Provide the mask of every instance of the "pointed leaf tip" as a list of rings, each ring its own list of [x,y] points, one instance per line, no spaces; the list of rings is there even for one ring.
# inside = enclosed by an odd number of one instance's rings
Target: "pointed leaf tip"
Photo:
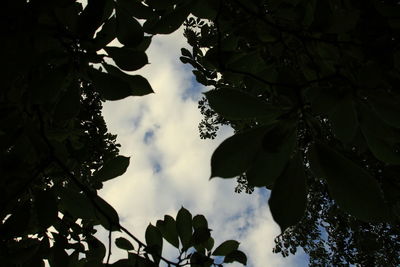
[[[303,216],[306,208],[307,197],[306,182],[306,178],[301,160],[301,156],[298,154],[291,160],[290,160],[282,174],[278,177],[273,186],[269,201],[269,205],[273,218],[279,225],[283,233],[289,226],[297,224]]]
[[[130,157],[127,157],[119,155],[118,156],[106,162],[100,170],[94,175],[93,179],[97,181],[102,182],[112,179],[125,173],[130,163]]]
[[[192,216],[190,212],[182,206],[176,217],[176,225],[179,238],[182,244],[183,250],[187,250],[191,245],[192,229]]]
[[[116,246],[121,249],[126,250],[133,250],[134,248],[134,247],[129,240],[126,239],[122,237],[118,237],[115,241]]]
[[[219,256],[225,256],[234,251],[238,249],[240,243],[238,241],[234,240],[227,240],[218,246],[212,253],[212,255]]]

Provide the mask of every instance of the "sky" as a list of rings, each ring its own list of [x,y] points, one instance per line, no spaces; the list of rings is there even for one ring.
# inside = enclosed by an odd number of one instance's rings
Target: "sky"
[[[120,155],[130,156],[130,166],[125,174],[106,183],[100,193],[119,213],[121,223],[143,241],[146,227],[151,222],[154,226],[158,219],[162,219],[167,214],[175,217],[179,209],[184,205],[193,215],[202,214],[207,218],[216,245],[226,240],[233,239],[240,242],[239,249],[245,252],[248,258],[248,266],[260,267],[279,266],[307,266],[307,257],[300,253],[285,259],[279,254],[273,254],[274,239],[280,232],[278,225],[272,219],[268,205],[269,191],[257,189],[252,195],[235,193],[236,179],[225,179],[215,178],[210,181],[210,159],[213,151],[221,142],[233,133],[231,129],[225,127],[219,131],[216,140],[203,140],[199,138],[198,125],[202,118],[196,104],[204,91],[210,90],[197,84],[191,72],[191,67],[179,61],[180,47],[187,47],[181,30],[167,36],[156,36],[147,52],[150,64],[137,72],[147,78],[156,93],[142,97],[131,97],[117,101],[104,102],[103,114],[110,132],[118,135],[117,142],[121,144]],[[171,246],[163,250],[163,256],[172,259],[179,254]],[[124,251],[113,248],[112,261],[126,256]],[[100,237],[106,241],[106,233],[100,233]],[[226,266],[242,266],[237,263]]]

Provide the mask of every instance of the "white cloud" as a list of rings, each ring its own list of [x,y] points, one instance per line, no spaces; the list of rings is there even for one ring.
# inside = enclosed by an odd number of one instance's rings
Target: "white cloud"
[[[125,226],[143,240],[145,229],[149,222],[155,223],[157,219],[162,219],[165,214],[175,216],[182,204],[194,214],[204,214],[208,220],[217,244],[228,239],[235,239],[241,242],[241,249],[247,253],[249,260],[249,266],[294,266],[296,257],[284,259],[279,255],[272,254],[273,240],[279,232],[277,225],[272,220],[265,195],[257,192],[250,195],[234,193],[235,180],[214,179],[209,182],[210,170],[209,162],[212,152],[220,142],[232,133],[229,129],[223,129],[216,140],[200,140],[197,127],[201,118],[195,97],[187,97],[188,90],[193,84],[193,78],[187,67],[179,62],[180,48],[186,45],[180,31],[168,36],[156,36],[148,52],[150,63],[140,73],[150,81],[156,93],[143,97],[133,97],[118,101],[105,103],[103,113],[110,131],[119,135],[117,141],[122,145],[121,154],[131,156],[131,165],[123,176],[106,183],[101,193],[118,211]],[[114,250],[113,260],[124,254]],[[146,133],[153,132],[151,137],[144,142]]]

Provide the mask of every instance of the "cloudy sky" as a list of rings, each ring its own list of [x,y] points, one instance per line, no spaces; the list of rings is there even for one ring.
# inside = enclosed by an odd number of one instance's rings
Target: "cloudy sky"
[[[196,84],[189,66],[179,62],[180,48],[186,46],[182,33],[179,31],[167,36],[156,36],[148,52],[150,64],[139,72],[147,78],[153,87],[156,93],[143,97],[132,97],[119,101],[105,103],[103,113],[110,131],[118,136],[118,141],[122,146],[120,154],[131,157],[131,163],[126,173],[122,176],[106,183],[101,195],[114,206],[120,215],[121,223],[143,241],[146,227],[150,222],[154,224],[166,214],[174,217],[182,205],[193,214],[204,214],[208,220],[216,245],[225,240],[234,239],[241,243],[240,248],[248,255],[248,266],[260,267],[271,266],[306,266],[306,255],[298,255],[287,258],[271,253],[275,236],[279,234],[279,227],[273,222],[267,202],[269,193],[263,190],[257,190],[251,195],[233,193],[236,183],[235,179],[225,180],[217,178],[209,181],[211,154],[220,142],[233,133],[229,128],[220,130],[217,140],[200,140],[197,126],[202,116],[197,108],[197,102],[203,92],[208,89]],[[178,255],[172,248],[166,249],[167,257],[172,258]],[[115,260],[124,255],[115,248],[111,259]]]

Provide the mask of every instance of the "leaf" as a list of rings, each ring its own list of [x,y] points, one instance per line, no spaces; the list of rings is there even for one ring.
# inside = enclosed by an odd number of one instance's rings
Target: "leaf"
[[[211,159],[211,178],[216,177],[229,178],[234,177],[243,173],[251,166],[258,151],[261,147],[263,137],[268,128],[264,127],[257,128],[254,128],[248,131],[236,134],[223,141],[214,152]]]
[[[152,255],[153,259],[157,265],[160,261],[160,257],[162,252],[162,249],[163,241],[161,233],[158,228],[150,224],[149,225],[146,230],[145,234],[145,238],[147,246],[147,251]]]
[[[215,242],[213,238],[211,236],[207,241],[205,245],[205,248],[209,251],[211,251],[214,245],[214,241]]]
[[[127,81],[128,82],[130,86],[132,91],[132,95],[139,96],[148,95],[146,94],[154,93],[154,92],[150,84],[147,79],[140,75],[128,75],[130,76],[125,76],[125,81]]]
[[[356,132],[358,128],[358,121],[356,112],[353,101],[350,95],[348,95],[338,102],[334,109],[330,112],[329,117],[332,123],[333,130],[338,139],[345,143],[351,142],[355,136]]]
[[[116,10],[117,27],[116,30],[117,38],[120,43],[127,46],[135,46],[141,43],[142,39],[143,41],[144,33],[142,27],[136,19],[131,16],[122,8],[117,7]]]
[[[137,45],[134,47],[131,48],[135,50],[136,51],[140,51],[144,52],[150,45],[152,40],[152,36],[147,36],[143,37],[143,38],[142,42]]]
[[[218,9],[218,1],[208,0],[204,0],[206,1],[196,1],[194,5],[191,10],[191,13],[196,17],[213,20],[216,17]]]
[[[177,231],[183,247],[182,250],[185,251],[191,246],[192,228],[192,216],[188,210],[182,207],[178,212],[178,213],[176,217],[176,221]]]
[[[50,69],[46,69],[42,72],[32,78],[31,85],[32,83],[32,101],[37,104],[49,102],[54,102],[58,95],[65,90],[70,87],[71,80],[69,74],[69,70],[64,67],[59,67]]]
[[[272,189],[269,201],[269,205],[273,218],[279,225],[283,233],[287,228],[298,223],[303,216],[306,208],[307,197],[306,182],[306,178],[303,167],[303,163],[301,157],[298,152],[294,158],[290,160],[286,168],[280,177],[277,178]]]
[[[35,206],[38,218],[38,220],[40,227],[44,230],[53,225],[56,221],[58,217],[58,202],[56,197],[52,191],[47,190],[45,191],[40,191],[35,193]]]
[[[335,10],[333,14],[330,27],[328,30],[329,33],[345,33],[354,30],[356,26],[360,16],[360,11],[358,10]]]
[[[196,228],[193,233],[192,240],[193,245],[195,246],[197,250],[200,250],[196,247],[199,246],[200,246],[203,250],[205,245],[206,246],[209,239],[211,238],[210,229],[202,227],[203,228]]]
[[[340,100],[340,97],[339,97],[337,92],[333,90],[330,90],[322,88],[310,88],[307,92],[306,97],[310,100],[312,109],[315,113],[327,115],[325,114],[329,114],[332,110],[334,110]]]
[[[398,174],[400,171],[400,166],[396,166],[392,165],[393,166],[386,166],[383,170],[382,189],[384,196],[385,200],[390,203],[395,203],[399,198],[400,200],[400,185],[397,181]]]
[[[130,263],[127,267],[133,267],[131,266],[138,267],[153,267],[160,266],[149,259],[142,257],[135,253],[129,253],[128,251],[128,259]],[[123,267],[125,267],[124,265]]]
[[[218,60],[224,60],[226,64],[227,71],[231,73],[236,75],[236,72],[243,72],[253,74],[257,76],[265,73],[265,75],[270,75],[270,73],[264,71],[268,69],[262,56],[259,52],[254,52],[238,53],[236,50],[223,58]],[[266,77],[269,81],[273,82],[276,80],[269,78],[271,77]]]
[[[6,220],[2,224],[3,232],[2,236],[9,238],[16,238],[24,235],[29,234],[31,218],[33,214],[31,214],[31,210],[32,206],[26,203],[14,208],[12,215]]]
[[[189,50],[185,48],[181,48],[181,54],[185,57],[192,58],[192,55]]]
[[[118,237],[115,241],[116,246],[121,249],[126,250],[134,250],[134,247],[130,241],[122,237]]]
[[[221,48],[220,46],[221,51],[231,52],[236,51],[238,45],[239,39],[239,37],[235,35],[230,35],[223,37],[221,40]],[[265,26],[266,25],[261,26],[260,24],[258,27],[260,28],[264,28]],[[202,26],[202,30],[207,28],[203,27]],[[253,26],[257,27],[258,24]],[[244,79],[248,78],[249,77],[245,77]],[[203,32],[202,35],[204,35]],[[207,32],[206,34],[208,34]],[[252,79],[251,77],[250,79]]]
[[[80,96],[81,94],[79,86],[77,83],[71,83],[67,90],[64,93],[60,98],[56,106],[55,113],[54,111],[54,116],[55,120],[59,121],[63,121],[71,119],[78,115],[80,108],[81,103],[80,102]]]
[[[206,86],[210,84],[208,84],[208,80],[207,78],[203,73],[202,71],[192,70],[194,71],[192,71],[196,78],[196,81]]]
[[[241,4],[239,5],[245,6],[243,7],[247,10],[251,10],[251,12],[256,12],[260,9],[258,7],[255,3],[256,1],[239,0],[236,1],[239,3]],[[295,1],[296,3],[296,0]]]
[[[179,58],[182,63],[187,64],[193,64],[191,65],[195,64],[193,60],[190,58],[185,57],[181,57]]]
[[[400,107],[398,104],[400,101],[399,97],[394,95],[388,94],[383,92],[379,92],[368,97],[368,101],[371,105],[376,113],[378,114],[381,119],[389,125],[396,128],[400,128]]]
[[[113,17],[109,18],[103,25],[101,29],[96,35],[96,36],[93,41],[93,49],[97,51],[103,48],[108,44],[115,39],[116,35],[116,19],[114,15]]]
[[[55,242],[55,245],[52,247],[50,256],[48,260],[49,260],[49,265],[52,266],[68,267],[69,256],[66,252],[63,246]],[[97,257],[99,258],[101,257],[101,249],[96,250],[95,248],[92,254],[95,256],[97,255],[94,252],[98,253]],[[100,259],[99,260],[96,261],[100,261]]]
[[[397,147],[400,142],[400,133],[385,123],[370,109],[366,106],[360,105],[361,114],[360,123],[360,127],[363,134],[371,151],[377,159],[390,164],[400,164],[400,153]]]
[[[242,265],[246,265],[247,263],[247,258],[245,254],[241,251],[240,250],[237,250],[233,251],[226,256],[225,255],[224,262],[227,263],[231,263],[235,261],[244,264]]]
[[[228,119],[248,119],[267,116],[272,113],[276,119],[283,111],[273,107],[268,103],[241,91],[228,89],[220,89],[218,90],[212,90],[205,93],[206,96],[211,108],[220,114],[224,117]]]
[[[131,95],[131,90],[129,84],[120,78],[100,71],[92,68],[89,69],[89,74],[91,78],[94,85],[104,99],[109,100],[119,100]]]
[[[124,47],[105,47],[104,49],[108,54],[115,62],[118,67],[126,71],[134,71],[139,69],[148,64],[148,59],[146,54],[142,51],[137,51],[133,49]]]
[[[114,208],[112,206],[99,196],[92,196],[93,201],[94,203],[92,208],[94,208],[94,211],[100,223],[106,230],[117,231],[119,230],[119,218],[118,214]]]
[[[333,199],[336,201],[340,208],[363,221],[372,222],[379,222],[388,220],[388,210],[385,204],[377,181],[363,169],[342,155],[330,148],[326,145],[318,142],[310,149],[310,153],[315,153],[313,165],[318,165],[316,169],[320,169],[325,175],[329,191]]]
[[[60,207],[62,212],[67,212],[74,217],[89,221],[94,221],[95,225],[99,224],[94,208],[88,197],[85,194],[76,192],[70,188],[64,188],[59,190],[60,200]]]
[[[246,177],[249,185],[258,187],[265,186],[270,189],[271,189],[275,181],[281,174],[285,168],[289,159],[293,152],[296,146],[297,142],[296,138],[297,134],[297,131],[292,131],[290,135],[281,134],[281,137],[284,137],[282,141],[278,142],[274,139],[269,136],[268,142],[272,144],[277,146],[274,151],[263,150],[259,150],[253,162],[250,167],[246,172]],[[266,142],[265,138],[263,142]]]
[[[103,243],[100,241],[95,237],[91,235],[92,236],[88,236],[87,243],[89,248],[86,252],[85,251],[87,260],[92,260],[100,262],[103,260],[106,254],[106,249]]]
[[[76,7],[73,5],[70,5],[66,6],[62,7],[64,8],[57,7],[54,9],[54,13],[57,18],[58,21],[66,28],[73,33],[76,34],[78,20],[79,17],[76,11]]]
[[[169,34],[173,32],[179,28],[183,23],[190,13],[191,6],[193,1],[186,1],[188,2],[177,7],[171,11],[163,15],[160,19],[156,21],[152,21],[148,20],[144,23],[143,27],[146,32],[153,34]]]
[[[147,80],[147,79],[143,77],[140,75],[131,75],[127,74],[116,67],[115,66],[104,63],[102,64],[107,71],[109,73],[119,78],[129,84],[130,90],[130,95],[135,96],[141,96],[149,94],[154,92],[151,86]]]
[[[207,228],[208,228],[208,224],[206,218],[202,215],[197,215],[193,217],[192,224],[194,229]]]
[[[160,231],[164,239],[165,239],[176,248],[179,248],[179,241],[178,237],[177,226],[175,220],[170,216],[165,214],[163,222],[162,220],[158,220],[156,224],[156,226]]]
[[[139,265],[133,265],[137,262],[133,263],[132,260],[126,259],[121,259],[111,264],[110,266],[115,267],[128,267],[135,266],[135,267]]]
[[[234,251],[238,249],[240,243],[238,241],[234,240],[227,240],[218,246],[212,253],[212,255],[219,256],[225,256]]]
[[[125,173],[129,165],[130,159],[129,157],[126,157],[119,155],[114,158],[106,162],[105,163],[101,169],[96,173],[95,174],[93,178],[94,180],[103,182],[112,179]]]
[[[148,19],[157,16],[157,14],[149,7],[145,5],[139,1],[133,0],[135,1],[129,0],[117,0],[117,4],[123,9],[127,11],[130,15],[135,17],[139,19]]]
[[[378,159],[389,164],[400,164],[400,153],[397,147],[390,141],[386,140],[384,136],[374,136],[366,126],[362,125],[361,129],[364,136],[371,151],[377,159]]]
[[[190,257],[190,266],[195,267],[208,267],[212,265],[213,261],[213,260],[202,253],[200,253],[196,251],[197,252],[192,253]]]
[[[80,253],[76,250],[67,258],[68,260],[68,267],[77,267],[81,265],[79,261],[79,255]],[[45,266],[44,264],[43,267]]]
[[[159,10],[157,11],[162,11],[173,8],[173,7],[175,4],[179,4],[180,0],[166,0],[162,1],[154,0],[147,0],[146,3],[149,6],[154,9]]]
[[[101,25],[104,20],[104,15],[106,10],[107,0],[100,0],[96,1],[88,1],[86,6],[79,16],[79,22],[78,24],[79,34],[82,39],[90,39]]]

